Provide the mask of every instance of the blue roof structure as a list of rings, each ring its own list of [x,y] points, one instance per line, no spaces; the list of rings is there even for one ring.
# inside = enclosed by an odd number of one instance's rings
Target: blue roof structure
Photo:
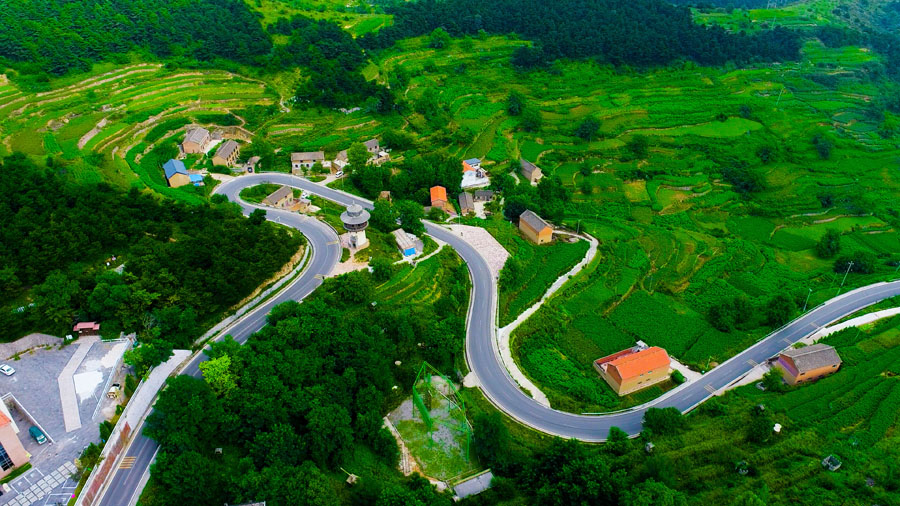
[[[166,178],[168,179],[179,173],[182,174],[189,175],[182,161],[173,159],[169,159],[163,166]]]
[[[477,158],[473,158],[465,160],[465,163],[472,166],[481,164],[481,160]]]
[[[199,174],[190,174],[189,177],[191,182],[203,182],[203,176]]]

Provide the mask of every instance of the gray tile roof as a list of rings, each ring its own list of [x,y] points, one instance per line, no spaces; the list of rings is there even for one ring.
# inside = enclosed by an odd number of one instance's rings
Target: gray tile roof
[[[214,156],[218,156],[224,159],[228,159],[238,148],[237,142],[233,140],[227,140],[223,145],[219,147]]]
[[[291,160],[292,162],[308,160],[324,160],[324,151],[317,151],[315,152],[295,152],[291,154]]]
[[[291,187],[285,185],[280,187],[280,188],[267,196],[264,202],[268,204],[273,205],[284,198],[288,197],[293,195],[293,191]]]
[[[470,209],[474,210],[474,200],[472,194],[466,192],[462,192],[464,193],[460,193],[458,198],[460,206],[462,210]]]
[[[540,169],[536,165],[524,159],[520,159],[521,167],[522,165],[522,170],[526,177],[531,178],[534,171]]]
[[[476,200],[490,200],[493,198],[494,192],[490,190],[477,190],[474,194]]]
[[[380,149],[380,145],[378,140],[374,138],[364,142],[365,147],[370,151]]]
[[[209,131],[203,128],[194,128],[186,131],[186,136],[184,142],[193,142],[201,145],[208,141],[210,137]]]
[[[536,214],[529,210],[527,210],[519,216],[519,220],[523,221],[536,231],[540,232],[542,230],[546,227],[552,228],[549,223],[541,218]]]
[[[792,359],[799,372],[805,372],[824,367],[835,365],[839,365],[843,363],[833,347],[823,344],[814,344],[802,348],[785,350],[782,354]]]

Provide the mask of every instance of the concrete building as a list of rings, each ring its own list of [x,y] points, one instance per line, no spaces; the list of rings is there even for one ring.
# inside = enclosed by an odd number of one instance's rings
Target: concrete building
[[[291,168],[293,175],[302,174],[303,170],[311,169],[317,162],[324,165],[325,158],[323,151],[318,151],[314,152],[297,152],[291,153]]]
[[[100,334],[100,324],[96,322],[79,322],[73,327],[73,331],[78,334],[79,337],[86,336],[94,336]]]
[[[643,348],[642,346],[636,346],[596,360],[593,365],[606,382],[621,396],[626,395],[664,381],[669,378],[670,366],[670,359],[665,350],[658,347]]]
[[[347,208],[347,210],[341,214],[340,218],[344,227],[350,235],[350,246],[357,249],[366,246],[368,243],[365,233],[370,217],[370,213],[357,204],[353,204]]]
[[[204,153],[211,139],[210,132],[203,128],[198,127],[196,128],[188,129],[181,145],[183,152],[189,154]]]
[[[482,161],[477,158],[473,158],[462,161],[462,168],[463,172],[476,171],[481,169],[481,165]]]
[[[541,169],[534,164],[524,159],[520,159],[521,167],[521,173],[524,178],[530,183],[535,183],[539,181],[542,177],[542,173]]]
[[[552,232],[553,228],[544,220],[530,210],[527,210],[519,216],[519,229],[528,239],[537,244],[542,244],[549,243],[552,239]]]
[[[781,370],[784,381],[791,385],[813,381],[834,373],[839,369],[842,361],[833,347],[823,344],[814,344],[802,348],[786,350],[780,354],[775,364]]]
[[[169,159],[163,166],[164,173],[167,181],[170,187],[174,188],[186,185],[191,183],[190,175],[187,170],[183,162],[179,160]]]
[[[272,207],[286,209],[292,207],[294,203],[293,190],[291,187],[284,185],[266,197],[262,202],[264,204]]]
[[[467,192],[463,192],[459,194],[458,199],[460,207],[460,212],[464,215],[476,212],[475,211],[474,200],[472,194]]]
[[[381,152],[380,142],[375,138],[363,142],[367,150],[371,155],[376,156]]]
[[[236,165],[240,149],[238,143],[233,140],[228,140],[218,148],[212,159],[214,165],[230,167]]]
[[[5,413],[0,413],[0,479],[11,473],[13,469],[25,464],[29,462],[30,456],[21,443],[11,419]]]

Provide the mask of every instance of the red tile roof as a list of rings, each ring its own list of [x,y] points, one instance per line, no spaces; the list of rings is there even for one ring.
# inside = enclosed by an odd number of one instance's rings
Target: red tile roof
[[[99,330],[100,326],[99,323],[93,322],[80,322],[75,325],[73,330],[77,331],[84,330]]]
[[[651,347],[640,351],[632,353],[627,353],[607,362],[607,367],[615,368],[623,381],[663,367],[669,367],[670,363],[670,359],[665,350],[658,347]]]
[[[448,201],[447,196],[446,189],[441,186],[435,186],[430,188],[430,195],[432,203],[439,200],[446,202]]]

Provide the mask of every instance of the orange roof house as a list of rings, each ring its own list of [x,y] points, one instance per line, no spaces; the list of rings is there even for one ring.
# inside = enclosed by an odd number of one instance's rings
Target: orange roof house
[[[441,205],[447,202],[447,195],[446,188],[439,186],[435,186],[430,188],[430,194],[432,206]]]
[[[628,394],[668,379],[670,366],[670,358],[664,349],[657,347],[646,348],[639,345],[596,360],[594,366],[603,378],[620,396]]]

